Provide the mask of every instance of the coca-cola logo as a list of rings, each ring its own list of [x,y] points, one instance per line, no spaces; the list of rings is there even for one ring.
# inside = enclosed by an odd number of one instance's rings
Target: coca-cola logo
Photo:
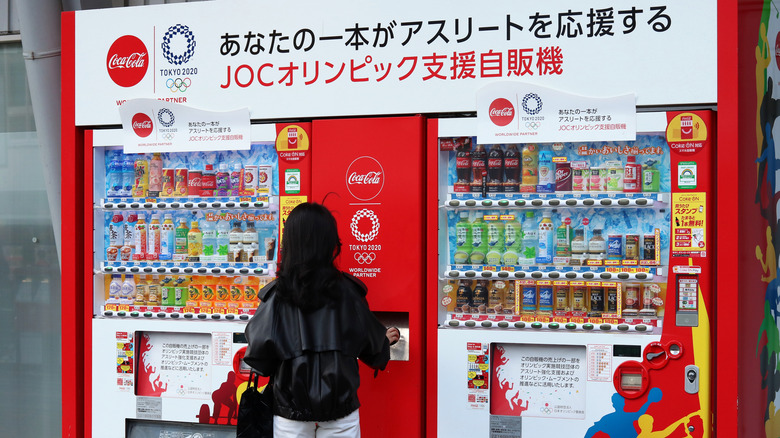
[[[556,181],[564,181],[569,178],[570,178],[572,170],[568,167],[564,168],[560,168],[556,169]]]
[[[496,126],[505,126],[512,122],[515,116],[515,108],[509,100],[502,98],[497,98],[489,105],[489,118]]]
[[[140,137],[147,137],[152,133],[153,129],[153,124],[151,118],[147,115],[143,113],[136,113],[131,120],[132,128],[136,135]]]
[[[348,190],[352,196],[359,200],[367,201],[372,199],[379,195],[383,188],[385,180],[385,176],[384,171],[380,163],[375,158],[368,156],[363,156],[354,160],[348,167],[346,174],[346,185]]]
[[[144,43],[137,37],[130,35],[126,35],[119,38],[113,43],[109,49],[106,60],[107,70],[110,77],[116,84],[122,87],[131,87],[139,83],[144,77],[148,69],[149,62],[149,56],[148,51]]]

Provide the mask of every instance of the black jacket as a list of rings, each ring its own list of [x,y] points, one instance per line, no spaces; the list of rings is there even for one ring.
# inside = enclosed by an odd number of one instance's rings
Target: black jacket
[[[293,304],[278,299],[274,292],[276,281],[269,284],[258,294],[262,301],[245,331],[248,345],[244,361],[264,376],[274,376],[274,414],[297,421],[329,421],[347,416],[360,406],[357,395],[360,379],[356,357],[374,369],[384,369],[389,360],[389,346],[385,328],[370,311],[366,299],[366,286],[352,275],[344,274],[339,283],[339,298],[316,310],[305,312]]]

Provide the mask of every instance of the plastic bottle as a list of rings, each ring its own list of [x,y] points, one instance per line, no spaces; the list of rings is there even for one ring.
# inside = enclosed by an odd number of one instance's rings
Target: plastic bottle
[[[548,264],[552,263],[554,249],[553,244],[554,230],[550,211],[544,211],[542,220],[539,225],[538,236],[537,253],[536,260],[537,264]]]
[[[144,216],[140,215],[135,225],[134,235],[135,249],[133,256],[133,260],[144,260],[146,256],[148,243],[147,238],[148,227]]]
[[[202,232],[199,227],[198,221],[192,221],[188,236],[187,234],[188,261],[193,262],[201,261],[201,257],[203,254]]]
[[[489,265],[500,265],[505,249],[505,224],[499,219],[500,215],[499,212],[491,212],[487,223],[488,245],[488,251],[486,254],[486,263]]]
[[[259,256],[259,237],[253,221],[248,221],[242,239],[242,252],[240,258],[241,262],[251,262],[256,260],[255,258]]]
[[[145,305],[148,297],[149,290],[149,286],[147,282],[146,276],[140,275],[136,283],[135,288],[135,293],[134,298],[133,305],[140,306]]]
[[[571,243],[571,258],[570,262],[572,266],[580,266],[585,265],[585,261],[587,260],[587,250],[588,248],[584,238],[584,228],[577,228],[574,232],[574,237]]]
[[[486,155],[487,155],[483,145],[477,144],[474,151],[471,154],[471,158],[472,180],[470,184],[471,192],[482,192],[483,188],[483,178],[487,172]]]
[[[129,212],[126,217],[123,226],[123,245],[120,249],[120,260],[125,261],[132,260],[135,248],[135,243],[134,239],[135,227],[138,218],[136,212]]]
[[[202,234],[203,254],[201,260],[203,262],[213,262],[214,260],[216,245],[216,228],[213,221],[209,221],[204,219],[202,229]]]
[[[148,195],[152,197],[160,196],[162,189],[163,165],[163,161],[160,153],[154,153],[152,158],[149,163],[149,182]]]
[[[228,258],[230,225],[227,220],[220,218],[216,227],[216,250],[215,261],[220,262],[227,262]]]
[[[623,190],[625,192],[640,192],[642,188],[642,166],[636,163],[636,156],[627,156],[627,162],[624,169]]]
[[[216,185],[216,173],[211,164],[206,164],[203,172],[202,173],[201,183],[200,196],[205,197],[210,197],[215,195]]]
[[[175,225],[173,222],[172,214],[166,213],[161,227],[160,246],[159,260],[164,261],[168,261],[172,260],[175,247]]]
[[[514,214],[512,218],[506,221],[504,225],[504,243],[505,247],[502,261],[504,265],[510,266],[518,264],[519,258],[522,251],[522,228],[520,223]]]
[[[453,257],[453,264],[463,264],[467,263],[472,250],[472,234],[471,226],[469,222],[469,212],[462,211],[459,215],[459,220],[455,226],[455,251]]]
[[[119,248],[124,245],[124,219],[121,212],[115,212],[112,217],[111,221],[108,228],[109,242],[109,246]]]
[[[119,304],[124,304],[128,305],[133,303],[133,299],[135,292],[136,287],[133,275],[125,275],[125,279],[122,284],[121,288]]]
[[[499,144],[493,144],[488,152],[487,165],[488,176],[487,191],[492,193],[504,191],[503,184],[503,175],[504,153]]]
[[[642,192],[658,192],[660,189],[660,174],[659,170],[655,167],[656,161],[654,160],[649,160],[644,163],[642,173]]]
[[[159,276],[153,275],[151,280],[148,280],[148,292],[145,305],[150,306],[161,306],[160,296],[161,298],[161,286]]]
[[[522,183],[525,189],[520,191],[536,191],[535,187],[538,183],[538,152],[536,144],[526,144],[522,149]]]
[[[536,249],[538,241],[538,225],[533,211],[526,211],[524,220],[522,224],[521,237],[521,251],[518,263],[519,265],[528,266],[535,264],[536,260]]]
[[[106,178],[107,180],[107,196],[111,197],[114,196],[120,196],[124,193],[123,188],[122,163],[119,156],[121,153],[113,151],[111,153],[110,160],[108,165]]]
[[[519,192],[519,185],[521,177],[520,173],[521,169],[520,160],[520,154],[515,144],[509,144],[505,153],[504,152],[503,164],[505,177],[504,180],[504,192]]]
[[[486,259],[486,255],[488,250],[488,244],[487,225],[484,221],[482,214],[478,212],[475,219],[471,224],[472,234],[472,251],[470,255],[470,263],[475,265],[484,264]]]
[[[147,159],[141,154],[134,162],[134,182],[132,195],[135,197],[143,197],[147,196],[149,181],[149,164]]]
[[[243,231],[241,225],[241,221],[235,220],[237,221],[233,221],[233,227],[229,233],[229,239],[228,262],[239,262],[241,259],[242,247],[243,235]]]
[[[565,265],[570,264],[572,253],[571,246],[574,236],[573,228],[566,222],[570,222],[569,218],[565,217],[558,228],[556,229],[555,238],[555,255],[554,264]]]
[[[553,156],[552,151],[544,149],[546,150],[540,150],[538,156],[538,181],[537,192],[544,193],[551,193],[555,192],[555,165],[552,160]]]
[[[132,196],[133,192],[133,187],[135,182],[134,161],[131,155],[127,154],[123,156],[123,159],[121,164],[122,182],[122,190],[120,196],[128,197]]]
[[[230,174],[227,163],[220,163],[216,175],[216,184],[217,196],[229,196],[231,186],[230,181]]]
[[[588,258],[594,260],[604,260],[606,256],[606,247],[607,247],[605,239],[602,236],[602,229],[593,229],[593,235],[588,243]]]
[[[242,166],[240,162],[234,162],[231,164],[230,181],[230,196],[238,196],[243,188],[242,186],[243,178]]]
[[[188,237],[189,229],[187,226],[185,219],[179,219],[179,226],[175,229],[174,238],[174,261],[185,261],[188,251]]]
[[[160,215],[156,213],[151,216],[151,221],[148,226],[148,239],[146,260],[157,260],[159,256],[161,247],[161,230]]]
[[[109,296],[106,302],[108,304],[117,304],[120,302],[121,294],[122,283],[121,274],[113,274],[112,279],[109,285]]]

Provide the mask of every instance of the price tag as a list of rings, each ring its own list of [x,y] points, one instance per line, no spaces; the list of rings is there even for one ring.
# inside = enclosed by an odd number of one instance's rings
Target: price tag
[[[115,304],[107,304],[104,306],[104,310],[107,311],[117,311],[117,305]]]
[[[130,306],[128,305],[119,305],[117,308],[118,311],[123,311],[127,312],[130,310]]]

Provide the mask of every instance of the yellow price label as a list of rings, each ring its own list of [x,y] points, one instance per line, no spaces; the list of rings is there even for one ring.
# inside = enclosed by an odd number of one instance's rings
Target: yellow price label
[[[472,371],[469,371],[468,373],[468,377],[470,380],[475,378],[476,376],[476,372]]]
[[[487,371],[489,368],[489,366],[490,365],[482,363],[484,364],[479,364],[479,369],[483,371]]]
[[[474,379],[473,382],[474,386],[479,387],[481,387],[485,385],[485,380],[481,379]]]
[[[471,354],[469,355],[468,356],[468,361],[471,362],[476,362],[478,356]]]

